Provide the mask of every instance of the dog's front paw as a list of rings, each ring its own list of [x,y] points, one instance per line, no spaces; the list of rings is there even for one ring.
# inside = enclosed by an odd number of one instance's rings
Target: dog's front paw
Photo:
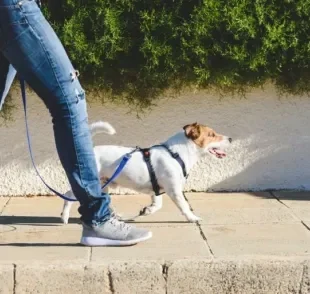
[[[199,217],[194,215],[190,215],[192,216],[186,216],[187,220],[190,222],[197,222],[203,219]]]
[[[143,208],[140,212],[140,216],[145,216],[153,214],[160,209],[160,207],[153,205],[149,205],[151,206],[147,206]]]

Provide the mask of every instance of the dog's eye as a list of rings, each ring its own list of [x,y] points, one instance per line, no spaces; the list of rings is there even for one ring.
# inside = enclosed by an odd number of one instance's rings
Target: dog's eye
[[[215,133],[211,133],[211,137],[215,137]]]

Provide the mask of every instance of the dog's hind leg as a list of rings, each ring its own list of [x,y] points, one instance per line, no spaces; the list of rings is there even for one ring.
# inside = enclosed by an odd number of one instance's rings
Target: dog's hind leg
[[[71,201],[64,200],[63,210],[62,211],[61,215],[61,219],[64,224],[68,224],[68,223],[70,216],[70,212],[73,202]],[[76,199],[76,198],[72,191],[70,190],[65,193],[65,196],[69,198]],[[107,187],[102,190],[105,193],[109,193],[109,188]]]
[[[70,212],[72,205],[73,202],[71,201],[64,200],[64,204],[63,209],[61,215],[61,219],[64,224],[68,224],[69,218],[70,216]],[[70,190],[65,193],[65,196],[69,198],[76,199],[72,191]]]
[[[151,205],[145,207],[140,211],[141,216],[144,216],[153,214],[162,208],[162,202],[163,204],[162,195],[152,195],[152,201]]]

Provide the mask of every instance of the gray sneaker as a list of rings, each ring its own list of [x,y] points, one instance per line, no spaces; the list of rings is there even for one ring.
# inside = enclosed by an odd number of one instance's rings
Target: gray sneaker
[[[148,240],[152,237],[152,232],[145,229],[139,228],[125,223],[117,219],[115,215],[112,215],[110,219],[101,225],[97,226],[90,226],[83,224],[83,230],[81,239],[80,243],[86,246],[127,246],[136,244],[140,242]]]

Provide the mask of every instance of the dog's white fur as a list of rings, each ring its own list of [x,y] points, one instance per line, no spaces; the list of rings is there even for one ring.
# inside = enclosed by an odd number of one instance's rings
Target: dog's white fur
[[[184,178],[180,164],[163,148],[151,148],[151,160],[161,192],[167,193],[175,203],[187,220],[193,222],[200,220],[191,210],[183,194],[183,190],[186,179]],[[204,140],[204,144],[192,139],[187,132],[186,127],[192,126],[197,127],[197,122],[196,124],[185,126],[183,131],[177,133],[164,142],[173,152],[177,152],[184,162],[188,173],[200,158],[208,153],[215,154],[209,150],[223,150],[230,145],[231,139],[225,136],[218,135],[211,129],[202,125],[198,125],[206,129],[208,137],[219,137],[215,140]],[[162,195],[155,196],[152,187],[148,170],[141,152],[135,152],[119,176],[109,187],[121,186],[127,188],[143,193],[148,194],[152,196],[152,203],[143,209],[145,215],[152,214],[162,208]],[[94,151],[100,178],[106,180],[111,177],[125,154],[134,149],[121,146],[103,145],[94,147]],[[100,133],[104,133],[112,135],[116,133],[115,130],[109,123],[100,121],[92,124],[90,128],[92,135]],[[71,201],[65,201],[61,216],[63,223],[67,224],[69,219],[70,210],[72,205]],[[76,199],[72,191],[68,191],[65,196]],[[103,191],[108,193],[108,187]],[[210,136],[210,131],[213,132]],[[201,138],[196,136],[195,138]]]

